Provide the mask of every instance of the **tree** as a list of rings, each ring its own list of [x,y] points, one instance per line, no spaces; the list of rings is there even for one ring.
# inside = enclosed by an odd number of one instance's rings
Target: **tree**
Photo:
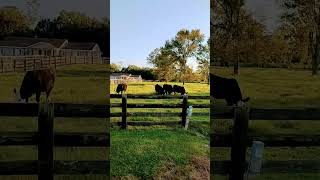
[[[209,50],[209,46],[207,45],[201,45],[198,52],[196,56],[198,64],[198,70],[201,80],[208,82],[209,70],[209,54],[210,54]]]
[[[216,30],[218,34],[226,39],[224,45],[227,48],[227,44],[231,44],[232,49],[232,57],[234,64],[234,74],[237,75],[239,74],[239,66],[240,56],[239,47],[240,43],[239,43],[241,36],[240,16],[242,9],[243,11],[244,0],[213,0],[211,8],[211,28],[213,28],[211,32],[215,33]],[[216,42],[211,41],[212,44]]]
[[[38,12],[40,5],[40,4],[39,0],[25,0],[26,2],[27,8],[27,12],[29,20],[32,26],[36,23],[39,17],[37,16],[39,16]]]
[[[28,17],[21,11],[15,7],[13,7],[9,6],[11,7],[6,7],[0,8],[0,25],[1,23],[0,30],[0,38],[10,35],[15,35],[24,34],[30,32],[30,24],[28,20]]]
[[[187,66],[187,60],[192,57],[195,57],[204,39],[204,35],[199,31],[201,30],[195,29],[190,31],[185,29],[181,29],[174,38],[169,41],[166,41],[165,45],[159,49],[157,49],[150,54],[148,58],[149,63],[153,64],[159,70],[163,69],[164,70],[169,68],[174,69],[178,72],[179,76],[179,81],[186,82],[182,75],[186,72]],[[163,72],[163,76],[167,76],[165,72]]]
[[[287,26],[291,28],[291,33],[293,36],[298,34],[303,29],[304,34],[306,35],[305,41],[308,42],[309,55],[312,62],[312,74],[314,75],[318,73],[318,68],[320,60],[320,0],[281,0],[284,11],[282,15],[282,20]]]
[[[121,70],[121,66],[119,64],[111,63],[110,66],[110,72],[112,73],[119,72]]]

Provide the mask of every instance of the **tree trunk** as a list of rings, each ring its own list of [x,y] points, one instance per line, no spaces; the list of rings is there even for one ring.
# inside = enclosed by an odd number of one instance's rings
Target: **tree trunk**
[[[312,60],[312,75],[317,75],[318,73],[319,64],[320,58],[320,51],[318,47],[320,45],[316,46],[318,48],[316,48],[314,53],[315,53]]]
[[[239,75],[240,74],[239,71],[239,56],[237,53],[237,58],[234,64],[234,75]]]
[[[313,53],[312,58],[313,56],[312,61],[312,75],[317,75],[318,73],[318,68],[320,60],[320,42],[318,41],[316,41],[316,44],[315,44]],[[317,40],[319,39],[318,37]]]

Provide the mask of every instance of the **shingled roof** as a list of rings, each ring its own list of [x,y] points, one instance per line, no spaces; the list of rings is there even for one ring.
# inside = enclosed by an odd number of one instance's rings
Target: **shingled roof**
[[[64,47],[62,48],[65,49],[80,50],[91,50],[98,44],[91,42],[70,42]]]
[[[57,48],[59,48],[68,40],[64,39],[57,39],[41,38],[37,38],[19,37],[8,37],[3,40],[0,40],[0,46],[17,47],[28,47],[35,44],[42,42],[51,44],[52,45]]]

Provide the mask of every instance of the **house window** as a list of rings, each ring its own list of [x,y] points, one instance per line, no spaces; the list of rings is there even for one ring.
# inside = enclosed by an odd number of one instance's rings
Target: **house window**
[[[40,54],[38,55],[42,55],[42,51],[40,49],[38,53]]]

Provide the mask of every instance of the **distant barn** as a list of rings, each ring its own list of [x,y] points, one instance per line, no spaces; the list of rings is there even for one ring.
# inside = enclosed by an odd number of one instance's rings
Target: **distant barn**
[[[142,82],[143,80],[141,76],[142,75],[134,75],[123,73],[112,73],[110,76],[110,80],[112,84],[117,84],[127,82],[125,83],[136,82]]]

